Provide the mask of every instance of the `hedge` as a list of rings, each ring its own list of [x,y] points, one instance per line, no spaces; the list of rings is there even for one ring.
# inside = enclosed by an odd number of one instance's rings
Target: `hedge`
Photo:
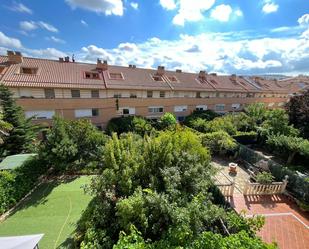
[[[233,138],[238,142],[242,144],[252,144],[257,142],[257,132],[254,131],[246,132],[237,131],[236,135],[233,135]]]

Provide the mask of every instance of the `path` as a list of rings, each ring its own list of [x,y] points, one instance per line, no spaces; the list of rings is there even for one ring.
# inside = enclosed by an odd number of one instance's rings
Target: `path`
[[[265,216],[265,224],[261,231],[258,234],[264,241],[269,243],[276,241],[280,249],[309,249],[309,214],[301,211],[294,202],[290,201],[285,195],[263,196],[245,196],[241,193],[244,188],[245,182],[250,178],[246,171],[241,168],[238,168],[238,172],[236,176],[229,175],[228,170],[229,161],[215,158],[212,163],[219,170],[216,178],[219,183],[227,183],[234,180],[235,182],[235,189],[233,197],[229,198],[228,199],[234,209],[238,212],[244,210],[248,216],[257,215],[257,214]]]

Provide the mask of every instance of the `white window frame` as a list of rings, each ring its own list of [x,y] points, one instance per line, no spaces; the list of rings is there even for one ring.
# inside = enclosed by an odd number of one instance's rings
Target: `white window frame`
[[[135,112],[135,107],[122,107],[120,108],[122,115],[135,115],[136,111]],[[124,110],[128,110],[130,112],[128,114],[124,114],[123,112]]]
[[[32,93],[31,89],[25,88],[21,88],[20,87],[19,92],[20,97],[24,97],[28,98],[26,97],[31,97],[33,96]]]
[[[74,110],[75,118],[79,118],[92,117],[92,109],[76,109]]]
[[[239,107],[242,106],[238,103],[234,104],[231,105],[231,106],[233,110],[237,110],[241,108]]]
[[[181,106],[174,106],[174,112],[184,112],[188,110],[188,106],[187,105],[183,105]]]
[[[196,110],[203,111],[207,110],[208,109],[207,105],[197,105],[196,108]]]
[[[55,111],[53,110],[33,110],[31,111],[25,111],[25,117],[28,118],[33,118],[34,120],[51,119],[52,119],[55,114]]]
[[[215,110],[218,111],[225,111],[225,104],[216,104],[215,106]]]
[[[164,107],[162,106],[149,106],[148,108],[148,112],[151,113],[163,113],[164,111]],[[162,112],[158,110],[160,109],[162,108]]]

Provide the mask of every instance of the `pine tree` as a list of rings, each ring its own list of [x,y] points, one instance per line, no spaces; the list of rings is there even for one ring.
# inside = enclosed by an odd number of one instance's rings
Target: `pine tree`
[[[4,137],[4,143],[0,147],[0,151],[2,155],[9,155],[27,152],[29,152],[29,149],[35,140],[36,139],[39,128],[37,125],[33,125],[30,119],[25,118],[24,113],[22,108],[16,104],[15,100],[12,98],[12,94],[8,88],[2,84],[0,84],[0,100],[2,112],[2,118],[4,122],[11,124],[12,128],[9,133],[8,136]]]

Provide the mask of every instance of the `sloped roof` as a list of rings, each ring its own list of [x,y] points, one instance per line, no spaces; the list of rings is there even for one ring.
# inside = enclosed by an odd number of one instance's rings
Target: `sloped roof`
[[[190,73],[170,71],[165,71],[163,77],[163,81],[155,81],[152,76],[156,74],[158,70],[118,66],[108,66],[108,70],[102,72],[97,70],[97,65],[84,63],[72,62],[61,62],[53,60],[23,57],[23,63],[8,65],[8,56],[0,56],[0,65],[9,66],[0,76],[5,85],[13,87],[41,87],[45,88],[49,87],[56,88],[105,89],[153,90],[198,91],[223,91],[258,92],[262,91],[279,92],[292,92],[292,82],[279,82],[272,80],[259,79],[258,81],[244,77],[236,77],[227,76],[207,75],[205,80],[200,81],[198,77],[198,73]],[[19,73],[21,67],[37,68],[37,74],[33,75],[23,74]],[[91,79],[85,78],[85,72],[95,72],[99,73],[99,78],[95,79]],[[110,79],[110,73],[115,73],[122,74],[123,79]],[[176,77],[176,81],[170,80],[170,77]]]

